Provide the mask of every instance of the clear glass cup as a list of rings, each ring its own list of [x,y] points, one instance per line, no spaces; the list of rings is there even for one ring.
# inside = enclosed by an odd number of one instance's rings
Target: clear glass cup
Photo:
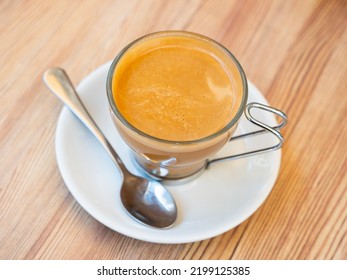
[[[240,119],[246,107],[248,94],[246,76],[240,64],[237,60],[227,49],[217,42],[204,36],[189,32],[183,31],[164,31],[150,34],[136,40],[127,45],[115,58],[110,67],[106,83],[108,100],[112,119],[120,135],[132,150],[136,162],[150,175],[159,179],[180,179],[194,174],[205,168],[210,157],[216,153],[229,141],[236,129]],[[234,97],[234,105],[231,119],[227,124],[216,132],[203,138],[187,141],[174,141],[156,138],[141,131],[132,125],[121,113],[114,99],[114,94],[112,86],[115,70],[118,66],[120,61],[125,54],[134,47],[138,47],[147,40],[165,36],[187,36],[202,43],[206,49],[223,62],[223,67],[233,82]]]

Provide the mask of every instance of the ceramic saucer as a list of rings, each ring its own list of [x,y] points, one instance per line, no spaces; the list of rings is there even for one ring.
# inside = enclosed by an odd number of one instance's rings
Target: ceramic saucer
[[[183,243],[199,241],[210,238],[223,233],[240,224],[256,211],[270,193],[278,174],[281,158],[281,151],[272,152],[260,155],[232,161],[221,162],[213,164],[199,176],[193,180],[176,185],[168,184],[168,188],[174,197],[178,208],[178,219],[174,226],[168,229],[157,229],[145,226],[132,219],[123,208],[119,195],[121,183],[121,177],[117,169],[97,142],[94,137],[84,126],[67,108],[63,108],[59,118],[56,133],[56,152],[59,169],[67,187],[78,202],[90,215],[109,228],[127,236],[141,240],[158,243]],[[77,88],[78,93],[98,125],[104,133],[130,170],[136,174],[141,175],[141,171],[137,170],[131,158],[129,149],[120,137],[112,123],[109,113],[105,86],[109,63],[100,67],[85,78]],[[229,144],[215,156],[222,156],[261,145],[268,145],[271,139],[265,136],[240,140]],[[249,82],[249,102],[253,101],[267,104],[266,100],[253,84]],[[237,133],[247,132],[257,129],[242,116]],[[259,111],[259,117],[268,124],[275,125],[276,121],[273,115]]]

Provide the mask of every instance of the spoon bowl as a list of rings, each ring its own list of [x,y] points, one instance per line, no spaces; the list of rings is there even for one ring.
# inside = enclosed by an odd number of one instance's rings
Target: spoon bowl
[[[158,181],[150,181],[142,177],[130,176],[129,175],[123,183],[120,194],[123,205],[130,215],[137,220],[143,223],[152,225],[155,220],[155,227],[162,228],[170,227],[175,221],[177,217],[175,203],[170,194]]]
[[[107,153],[119,169],[122,175],[123,179],[120,195],[122,203],[127,212],[135,219],[143,224],[157,228],[167,228],[173,225],[177,218],[177,208],[174,200],[169,191],[159,182],[140,177],[133,174],[128,170],[121,159],[101,131],[88,112],[78,95],[65,71],[60,68],[52,68],[44,72],[43,80],[47,87],[74,113],[93,134],[104,148]]]

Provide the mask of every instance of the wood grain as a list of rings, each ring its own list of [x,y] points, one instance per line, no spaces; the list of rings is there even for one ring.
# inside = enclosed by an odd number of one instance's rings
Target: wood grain
[[[347,259],[347,66],[347,2],[343,0],[238,1],[234,0],[211,1],[195,0],[142,1],[138,0],[34,1],[15,1],[5,0],[0,2],[0,94],[1,99],[0,124],[0,259]],[[249,79],[255,83],[272,105],[284,110],[289,116],[289,125],[284,131],[286,142],[284,147],[280,175],[269,197],[256,213],[237,227],[219,236],[199,242],[174,245],[147,243],[124,236],[107,228],[92,218],[74,199],[65,186],[56,163],[54,145],[56,122],[62,106],[47,90],[41,81],[42,72],[50,66],[60,66],[67,69],[75,85],[97,67],[110,60],[130,41],[144,34],[165,29],[182,29],[200,33],[219,41],[232,51],[240,61]]]

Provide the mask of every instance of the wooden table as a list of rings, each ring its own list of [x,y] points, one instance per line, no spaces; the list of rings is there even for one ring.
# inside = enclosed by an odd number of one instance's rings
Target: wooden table
[[[66,0],[52,1],[15,1],[5,0],[0,2],[0,88],[1,92],[0,143],[0,259],[347,259],[347,73],[347,2],[343,0],[305,0],[247,1],[227,0],[217,1],[183,0],[173,1],[97,0],[75,1]],[[283,131],[286,140],[279,177],[270,195],[262,206],[249,218],[238,226],[219,236],[199,242],[174,245],[148,243],[130,238],[113,231],[94,219],[78,204],[65,186],[56,163],[54,138],[57,120],[63,105],[45,88],[41,79],[43,71],[51,66],[61,66],[67,70],[75,84],[99,66],[112,59],[130,41],[144,34],[165,29],[183,29],[203,34],[220,42],[232,51],[242,64],[249,79],[258,87],[273,106],[283,109],[289,115],[289,124]]]

